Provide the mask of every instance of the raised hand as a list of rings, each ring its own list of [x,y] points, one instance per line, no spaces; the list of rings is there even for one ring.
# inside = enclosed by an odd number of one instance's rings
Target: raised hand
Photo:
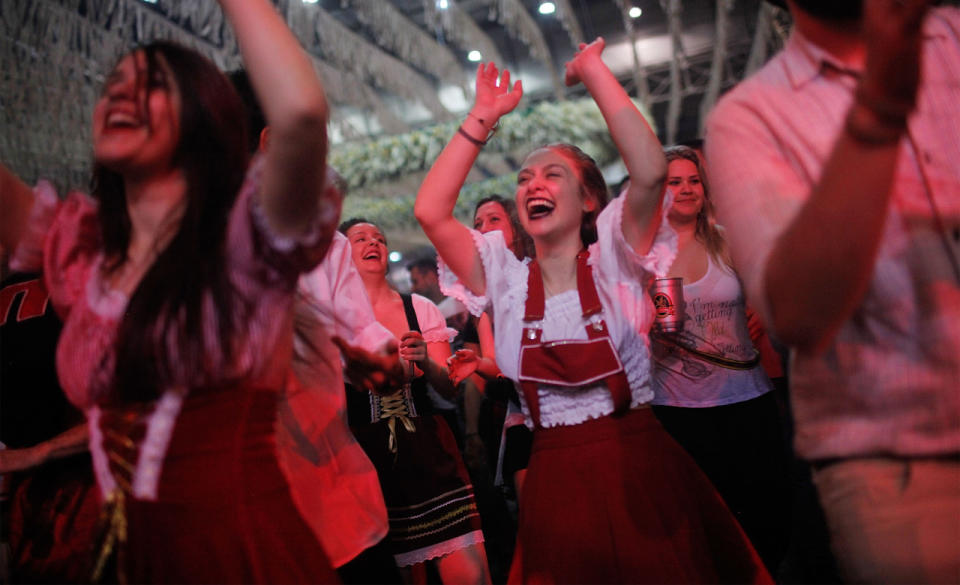
[[[565,84],[568,86],[573,86],[581,82],[583,73],[597,61],[601,60],[601,55],[605,46],[605,42],[602,37],[598,37],[589,44],[583,43],[579,43],[579,49],[572,60],[568,61],[565,65]]]
[[[339,337],[333,337],[332,341],[338,346],[346,362],[345,374],[347,378],[356,388],[380,394],[390,394],[402,385],[406,380],[405,370],[399,359],[397,344],[393,342],[387,345],[387,354],[381,354],[369,352],[360,347],[351,345]]]
[[[493,62],[478,65],[476,84],[476,97],[471,113],[484,122],[488,127],[492,127],[499,118],[515,109],[522,96],[522,84],[520,80],[516,81],[511,90],[510,83],[510,73],[506,68],[501,73]],[[500,76],[500,83],[496,82]]]
[[[475,372],[479,365],[479,357],[475,351],[467,349],[459,349],[447,359],[448,374],[452,383],[456,385],[463,381]]]
[[[914,107],[921,69],[921,51],[923,22],[931,4],[931,0],[865,0],[863,10],[863,33],[867,51],[865,71],[860,87],[861,101],[878,115],[905,115]]]

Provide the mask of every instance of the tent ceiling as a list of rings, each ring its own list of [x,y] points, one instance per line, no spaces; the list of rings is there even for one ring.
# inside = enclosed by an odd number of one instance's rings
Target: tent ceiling
[[[699,132],[703,103],[740,79],[747,69],[761,63],[783,40],[788,18],[757,0],[554,0],[557,10],[549,16],[538,13],[539,0],[381,0],[273,0],[314,59],[335,108],[330,130],[337,148],[352,148],[386,136],[403,136],[460,119],[470,102],[475,65],[466,58],[470,50],[498,60],[524,81],[525,95],[521,108],[533,109],[541,102],[556,103],[584,96],[582,89],[562,87],[563,63],[573,56],[577,40],[603,36],[607,42],[606,61],[628,90],[647,106],[664,142],[695,138]],[[0,159],[27,180],[50,175],[62,186],[85,186],[89,163],[88,118],[106,70],[126,48],[156,38],[170,38],[197,48],[227,70],[240,65],[235,41],[214,0],[3,0],[0,5]],[[390,197],[398,188],[407,193],[422,175],[422,165],[408,171],[402,168],[377,185],[355,181],[357,199]],[[486,179],[509,171],[513,162],[508,152],[489,156],[475,179]],[[632,20],[624,14],[631,5],[643,9],[642,17]],[[636,47],[640,67],[636,67],[630,39]]]

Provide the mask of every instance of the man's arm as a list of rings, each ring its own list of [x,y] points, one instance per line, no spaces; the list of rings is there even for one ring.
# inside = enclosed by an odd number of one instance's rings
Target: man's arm
[[[750,292],[760,296],[776,336],[802,352],[822,352],[861,302],[870,281],[888,210],[901,137],[906,130],[906,116],[915,98],[922,16],[928,1],[868,0],[865,5],[865,27],[868,37],[867,68],[843,128],[826,163],[818,184],[778,235],[768,243],[771,249],[765,259],[746,249],[747,243],[732,246],[735,260],[740,267],[740,253],[753,257],[744,264],[755,271]],[[751,135],[749,128],[724,128],[718,132],[728,138],[707,152],[720,199],[725,199],[723,192],[736,187],[724,184],[724,167],[745,164],[735,153],[749,143],[758,157],[776,157],[779,147],[767,137]],[[721,220],[739,213],[751,213],[751,208],[736,209],[724,202]],[[794,174],[784,162],[778,169],[775,163],[761,167],[766,171],[783,172],[787,178]],[[782,184],[778,178],[758,177],[758,182],[776,189]],[[727,224],[728,233],[749,228],[741,222],[740,226]],[[728,149],[738,137],[745,141],[736,149]],[[761,224],[755,228],[763,233],[772,227]],[[912,71],[913,85],[903,87],[912,74],[901,69]],[[761,222],[777,220],[761,213]],[[757,199],[745,203],[765,207]],[[775,198],[783,195],[775,191],[766,195]],[[733,242],[743,237],[742,233],[732,236]],[[725,122],[717,120],[718,130]]]
[[[88,427],[86,423],[82,423],[48,440],[31,447],[19,449],[0,450],[0,474],[34,468],[47,462],[87,451],[88,447]]]

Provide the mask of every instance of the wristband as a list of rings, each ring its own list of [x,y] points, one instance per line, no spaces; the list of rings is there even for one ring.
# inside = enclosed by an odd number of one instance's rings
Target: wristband
[[[875,112],[870,108],[857,102],[851,109],[846,119],[845,130],[849,136],[858,142],[871,145],[886,145],[898,143],[906,128],[906,120],[902,118],[902,123],[892,123],[877,116]]]
[[[896,102],[875,95],[871,92],[865,90],[862,84],[857,87],[855,94],[855,99],[856,103],[870,111],[880,121],[885,125],[894,126],[905,126],[907,117],[914,107],[912,103]]]
[[[482,141],[472,136],[465,131],[461,125],[458,129],[458,133],[460,134],[470,142],[477,146],[482,148],[486,144],[486,140]]]
[[[487,124],[486,120],[478,116],[471,111],[467,113],[467,117],[472,117],[480,123],[483,127],[487,129],[488,133],[489,133],[488,138],[498,130],[499,126],[499,120],[495,125],[491,126]]]
[[[482,141],[485,145],[500,128],[500,123],[499,118],[494,126],[489,125],[486,120],[478,116],[471,111],[467,113],[467,116],[476,120],[487,132],[486,138]]]

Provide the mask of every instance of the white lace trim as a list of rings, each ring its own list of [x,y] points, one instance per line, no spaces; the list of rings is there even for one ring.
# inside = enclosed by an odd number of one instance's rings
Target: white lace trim
[[[340,206],[334,201],[329,198],[321,196],[318,205],[317,213],[310,226],[308,231],[298,236],[283,236],[275,233],[270,226],[257,193],[250,197],[250,210],[257,232],[264,236],[269,245],[276,251],[286,254],[299,247],[307,248],[314,247],[328,229],[336,224],[340,213]],[[251,164],[246,177],[243,189],[255,189],[259,192],[261,185],[261,178],[265,157],[257,156]]]
[[[613,398],[605,382],[578,388],[541,384],[538,389],[541,423],[542,427],[550,427],[577,424],[611,414],[614,410]],[[634,336],[624,341],[627,345],[619,347],[619,352],[630,388],[631,396],[631,408],[650,402],[654,396],[650,382],[650,359],[645,337]],[[570,335],[569,326],[574,323],[578,338],[585,338],[585,327],[587,323],[583,318],[577,290],[569,290],[546,300],[545,313],[550,316],[544,323],[544,339],[555,339]],[[525,398],[521,392],[520,397],[526,425],[532,429],[533,424]]]
[[[109,469],[109,461],[103,446],[103,435],[100,429],[100,422],[101,412],[98,406],[93,406],[87,410],[87,415],[89,435],[89,445],[94,471],[102,496],[104,500],[116,489],[117,485]]]
[[[408,552],[394,555],[395,561],[399,567],[409,566],[444,556],[473,545],[479,544],[484,542],[482,531],[476,530],[461,536],[450,539],[434,545]]]
[[[438,278],[441,291],[444,295],[452,297],[463,303],[470,313],[478,318],[486,309],[490,303],[487,295],[476,295],[464,286],[458,278],[447,265],[442,257],[438,257]],[[475,230],[470,230],[476,248],[481,257],[481,262],[485,269],[488,265],[488,242],[484,239],[484,235]]]
[[[423,332],[424,339],[427,343],[442,342],[450,342],[455,338],[458,333],[456,330],[448,327]]]
[[[678,248],[678,237],[676,232],[669,223],[668,215],[673,203],[673,192],[668,188],[664,195],[661,222],[655,235],[655,239],[646,255],[639,255],[626,240],[622,227],[624,202],[618,199],[610,204],[612,208],[610,219],[610,223],[620,229],[612,229],[615,240],[615,246],[626,254],[632,262],[637,264],[646,271],[658,277],[662,277],[666,275],[676,257]]]
[[[475,245],[481,259],[486,277],[488,295],[490,290],[505,288],[500,283],[505,281],[506,287],[501,296],[508,304],[522,304],[526,299],[529,257],[518,261],[512,251],[507,248],[501,231],[494,231],[483,234],[475,230],[471,230]],[[486,295],[475,295],[463,285],[441,260],[437,262],[440,269],[440,280],[441,291],[463,303],[472,314],[478,317],[491,306],[491,298]]]
[[[624,199],[612,201],[598,218],[599,241],[591,246],[590,262],[604,309],[603,314],[625,370],[630,387],[632,408],[648,403],[653,399],[649,345],[647,333],[653,319],[652,305],[646,291],[648,282],[653,276],[666,274],[676,255],[677,236],[665,217],[672,202],[672,192],[665,195],[664,214],[648,254],[640,255],[628,244],[622,230]],[[475,232],[474,241],[482,259],[487,277],[487,297],[482,299],[484,303],[492,302],[499,313],[496,323],[498,365],[505,374],[514,379],[518,374],[519,338],[523,325],[524,306],[527,294],[528,260],[521,262],[504,245],[502,235],[492,232],[481,236]],[[605,383],[574,388],[543,385],[538,390],[542,423],[545,427],[577,424],[613,413],[613,400]],[[582,318],[578,293],[574,290],[546,299],[546,318],[541,324],[544,340],[569,339],[585,339],[587,322]],[[472,309],[471,298],[478,298],[460,287],[461,301]],[[446,283],[445,293],[457,296],[456,281]],[[527,406],[521,395],[528,426],[532,427]]]
[[[430,299],[414,293],[411,297],[413,306],[424,340],[429,343],[440,342],[451,342],[456,336],[458,332],[454,329],[450,328],[446,326],[446,320],[438,307]]]
[[[110,288],[102,277],[101,267],[103,262],[103,253],[100,252],[90,266],[90,277],[86,280],[85,291],[88,306],[96,315],[109,320],[121,320],[129,302],[128,294],[120,290]]]
[[[140,451],[132,484],[132,492],[134,497],[143,500],[156,500],[158,495],[158,487],[164,459],[171,439],[176,420],[182,406],[183,396],[179,391],[167,390],[161,397],[152,413],[148,417],[146,433]]]

